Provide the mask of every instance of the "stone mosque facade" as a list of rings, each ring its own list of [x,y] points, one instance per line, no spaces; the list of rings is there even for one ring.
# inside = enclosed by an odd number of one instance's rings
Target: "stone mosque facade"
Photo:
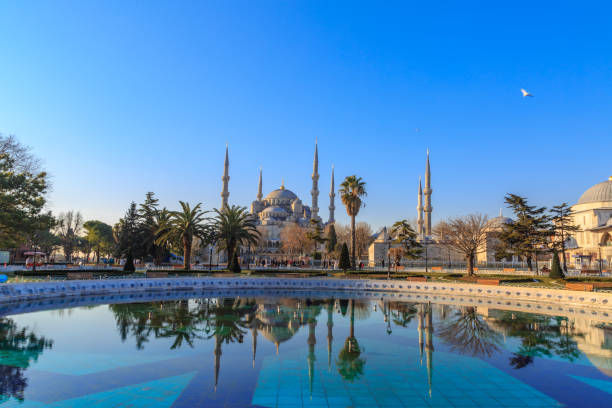
[[[310,205],[305,204],[295,193],[286,187],[283,181],[279,188],[272,191],[265,196],[263,194],[263,174],[260,168],[256,200],[251,203],[250,212],[256,219],[258,228],[270,249],[280,247],[280,237],[282,229],[289,225],[294,224],[306,227],[311,226],[313,221],[322,226],[335,223],[335,197],[334,168],[331,169],[331,184],[329,196],[330,201],[328,218],[326,222],[320,217],[318,204],[319,190],[318,186],[319,176],[318,143],[315,141],[315,147],[313,164],[311,198]],[[221,194],[222,200],[222,208],[228,205],[229,189],[229,154],[226,146],[223,181],[223,186]]]
[[[566,260],[578,268],[595,270],[599,269],[601,260],[601,268],[610,270],[612,263],[612,176],[606,180],[591,187],[584,192],[575,205],[571,208],[574,225],[578,226],[579,230],[569,240],[567,253],[570,257]]]

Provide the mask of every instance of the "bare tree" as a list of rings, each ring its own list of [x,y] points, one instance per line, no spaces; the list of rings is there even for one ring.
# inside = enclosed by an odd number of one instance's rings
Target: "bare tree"
[[[439,223],[434,230],[434,234],[437,240],[440,244],[463,254],[466,258],[469,276],[474,275],[474,261],[477,253],[484,250],[486,239],[486,233],[488,225],[488,217],[481,214],[471,214],[463,217],[453,218]]]
[[[81,229],[83,225],[83,219],[80,212],[75,212],[71,210],[65,213],[60,213],[57,219],[57,223],[55,229],[55,234],[59,237],[67,263],[72,261],[72,256],[78,246]]]
[[[309,239],[307,235],[308,229],[300,226],[297,224],[290,224],[281,230],[281,245],[283,250],[288,253],[294,255],[300,255],[312,251],[312,240]]]
[[[31,150],[30,148],[19,143],[16,137],[12,135],[6,136],[0,133],[0,155],[6,155],[15,161],[15,167],[20,172],[24,172],[33,174],[41,171],[41,167],[40,160],[31,154]]]
[[[350,247],[350,240],[351,242],[350,233],[350,227],[348,226],[336,223],[335,226],[336,233],[337,237],[337,242],[339,246],[340,246],[345,243]]]
[[[359,259],[361,259],[362,254],[367,253],[369,245],[373,242],[373,232],[371,226],[366,222],[360,222],[356,224],[355,231],[355,238],[356,251]]]

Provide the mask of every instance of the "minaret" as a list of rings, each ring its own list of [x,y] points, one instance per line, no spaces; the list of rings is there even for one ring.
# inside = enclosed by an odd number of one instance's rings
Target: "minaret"
[[[418,306],[418,324],[417,328],[419,340],[419,346],[420,364],[422,365],[424,345],[423,333],[424,329],[424,314],[423,310],[424,306],[425,305],[421,304],[419,305]]]
[[[327,317],[328,315],[327,324],[328,331],[327,336],[327,341],[328,363],[328,370],[331,370],[332,343],[333,339],[333,302],[329,301],[327,308]]]
[[[309,385],[310,397],[312,397],[314,378],[315,361],[316,359],[314,351],[315,350],[316,340],[315,330],[317,321],[313,318],[310,318],[308,324],[309,329],[309,333],[307,341],[309,351],[307,357],[308,371]]]
[[[260,172],[259,176],[258,189],[257,199],[258,201],[262,201],[263,197],[262,188],[262,170],[260,166]]]
[[[422,236],[424,231],[423,226],[424,221],[423,218],[423,193],[421,181],[421,177],[419,177],[418,203],[417,208],[418,215],[417,216],[417,233],[421,238]]]
[[[224,171],[222,179],[223,183],[223,189],[221,195],[222,199],[222,203],[221,208],[222,209],[228,206],[228,201],[229,193],[228,186],[230,178],[229,175],[229,162],[228,151],[228,147],[226,144],[226,149],[224,167]]]
[[[317,221],[321,220],[318,215],[319,208],[318,207],[318,194],[319,196],[318,183],[319,178],[318,169],[318,144],[319,143],[315,142],[315,151],[313,164],[313,168],[312,181],[313,181],[311,193],[312,197],[311,218]]]
[[[424,202],[425,234],[427,236],[431,236],[431,215],[432,211],[431,198],[432,191],[431,186],[431,178],[429,156],[429,148],[427,151],[426,172],[425,175],[425,188],[423,192],[425,198]]]
[[[429,392],[429,396],[432,397],[433,371],[433,353],[434,349],[433,342],[433,333],[432,312],[432,308],[431,303],[428,303],[427,308],[427,318],[426,333],[426,344],[425,351],[426,349],[427,368],[427,372]]]
[[[335,192],[334,171],[334,167],[332,164],[331,180],[331,184],[329,196],[330,197],[329,216],[328,223],[331,224],[335,222],[335,216],[334,218],[335,208]]]

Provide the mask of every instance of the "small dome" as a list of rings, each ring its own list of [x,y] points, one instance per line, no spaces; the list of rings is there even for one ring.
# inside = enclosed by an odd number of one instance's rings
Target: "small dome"
[[[265,198],[267,200],[286,200],[291,201],[297,198],[297,195],[292,192],[293,191],[288,190],[283,187],[280,187],[282,188],[273,191],[268,194]]]
[[[590,188],[582,195],[578,201],[578,204],[583,204],[597,202],[612,202],[612,176],[608,180],[601,183],[595,185]]]
[[[512,219],[508,217],[499,216],[497,217],[491,218],[488,222],[489,227],[492,228],[501,228],[506,224],[510,224],[514,221]]]
[[[269,217],[286,217],[290,215],[290,213],[285,209],[281,207],[268,207],[262,211],[262,215]]]

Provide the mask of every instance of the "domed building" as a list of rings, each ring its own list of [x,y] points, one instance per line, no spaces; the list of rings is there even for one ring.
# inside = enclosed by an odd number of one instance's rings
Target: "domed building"
[[[257,199],[251,203],[251,212],[256,218],[261,231],[268,243],[268,249],[264,252],[274,252],[280,245],[280,237],[282,229],[291,224],[297,224],[303,226],[310,226],[313,220],[320,224],[324,224],[319,214],[318,199],[319,192],[318,187],[319,176],[318,171],[318,147],[315,143],[315,149],[313,166],[311,198],[311,206],[305,205],[296,193],[284,187],[284,181],[279,188],[272,191],[264,197],[263,192],[263,180],[262,173],[260,169]],[[333,223],[335,207],[334,202],[335,197],[334,188],[334,175],[332,166],[329,214],[327,224]]]
[[[255,201],[251,203],[250,211],[255,218],[261,234],[267,243],[267,247],[263,252],[277,254],[280,246],[280,237],[282,229],[289,225],[294,224],[305,226],[310,226],[313,220],[321,226],[334,223],[335,199],[334,170],[332,165],[329,213],[329,220],[325,223],[319,215],[318,198],[319,194],[318,183],[319,179],[318,166],[318,144],[315,142],[315,147],[312,178],[311,201],[310,206],[304,204],[297,194],[286,188],[283,181],[279,188],[272,191],[264,197],[263,192],[263,178],[261,169],[259,174],[258,193]],[[222,179],[223,183],[221,195],[222,199],[221,208],[228,206],[229,190],[229,159],[228,148],[226,147],[224,170]]]
[[[580,230],[569,240],[568,244],[570,257],[569,261],[582,269],[598,269],[601,258],[603,269],[609,269],[612,262],[612,175],[608,180],[597,184],[586,190],[572,209],[574,223]]]
[[[499,237],[505,225],[510,224],[514,221],[511,218],[503,216],[501,208],[500,211],[499,216],[489,219],[486,230],[486,242],[480,247],[476,257],[477,263],[492,263],[500,261],[498,260],[496,255],[497,249],[501,243]],[[517,256],[513,256],[503,260],[509,262],[518,262],[519,260]]]

